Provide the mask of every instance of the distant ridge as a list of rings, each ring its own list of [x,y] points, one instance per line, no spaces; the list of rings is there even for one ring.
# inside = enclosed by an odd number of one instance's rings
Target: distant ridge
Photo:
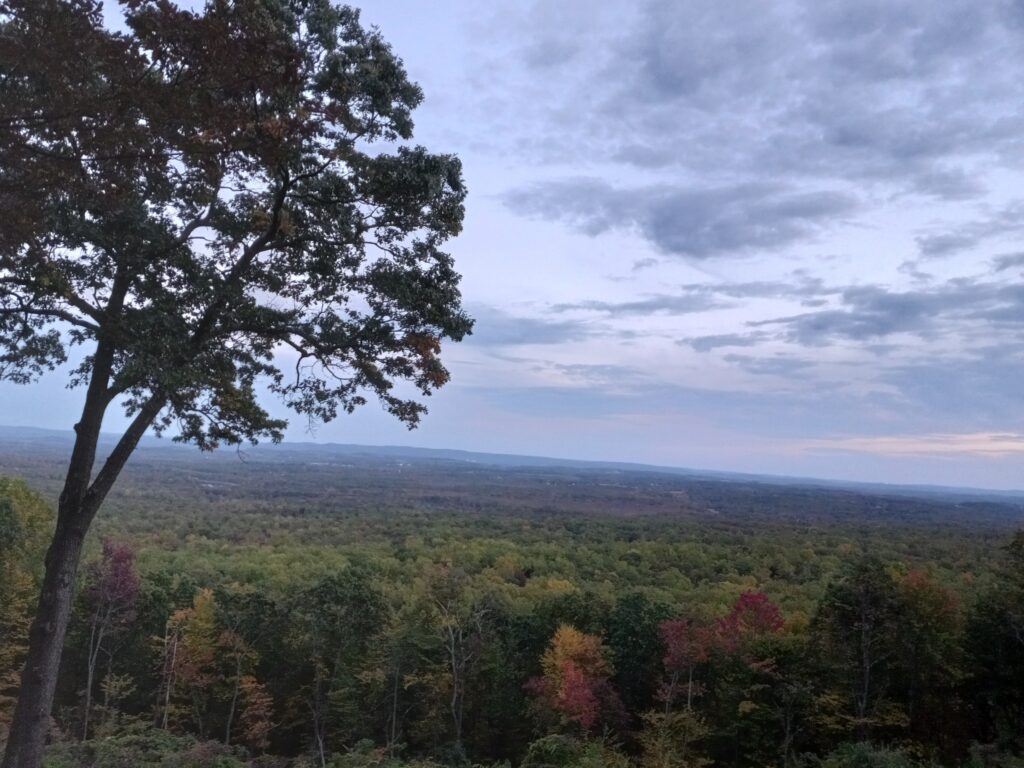
[[[539,468],[643,472],[710,480],[755,483],[777,486],[818,488],[884,495],[892,495],[951,501],[992,501],[1024,503],[1024,490],[999,490],[968,487],[878,483],[687,468],[618,461],[598,461],[515,454],[476,452],[456,449],[338,443],[320,443],[296,441],[245,447],[245,454],[255,460],[303,461],[316,458],[361,456],[395,460],[453,462],[512,468]],[[56,447],[70,444],[73,432],[32,427],[0,425],[0,446],[31,448]],[[140,451],[195,451],[192,447],[179,445],[168,440],[147,435],[140,444]],[[110,445],[118,438],[115,434],[103,433],[100,445]]]

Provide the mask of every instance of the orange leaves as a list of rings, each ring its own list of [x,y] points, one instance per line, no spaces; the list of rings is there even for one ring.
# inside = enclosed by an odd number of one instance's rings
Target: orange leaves
[[[606,657],[606,651],[599,636],[584,633],[569,625],[563,624],[556,630],[541,661],[543,671],[546,678],[560,682],[565,669],[571,664],[585,674],[592,676],[609,676],[612,671],[611,666]]]
[[[239,685],[242,707],[239,718],[239,737],[241,742],[251,750],[262,753],[268,746],[274,708],[272,698],[263,685],[253,676],[247,675],[239,679]]]
[[[576,724],[585,731],[590,731],[601,721],[617,716],[622,707],[609,681],[613,670],[600,637],[582,632],[572,626],[563,624],[555,632],[541,660],[543,675],[529,682],[526,688],[536,694],[541,705],[560,716],[565,721]]]

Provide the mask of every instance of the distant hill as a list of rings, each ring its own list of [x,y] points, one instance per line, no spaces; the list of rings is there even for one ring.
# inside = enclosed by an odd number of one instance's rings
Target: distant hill
[[[180,445],[170,440],[147,436],[140,445],[136,457],[152,460],[162,455],[188,461],[186,453],[198,460],[238,459],[239,452],[246,460],[264,462],[309,462],[359,459],[424,464],[459,464],[493,468],[588,470],[598,472],[647,473],[723,483],[752,484],[795,489],[847,491],[870,495],[908,497],[955,504],[961,502],[995,502],[1024,507],[1024,490],[996,490],[965,487],[857,482],[790,476],[763,475],[621,462],[579,460],[549,457],[402,446],[380,446],[336,443],[288,442],[245,447],[238,451],[230,447],[210,455],[200,456],[194,447]],[[73,438],[72,432],[0,425],[0,452],[25,451],[32,453],[64,453]],[[108,434],[101,439],[101,445],[112,445],[117,436]],[[0,472],[4,466],[0,454]]]

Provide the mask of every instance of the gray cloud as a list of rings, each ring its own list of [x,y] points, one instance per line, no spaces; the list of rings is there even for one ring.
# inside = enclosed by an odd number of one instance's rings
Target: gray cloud
[[[940,359],[920,360],[883,369],[880,374],[881,380],[897,389],[902,395],[909,416],[932,420],[952,418],[962,423],[969,423],[978,430],[991,429],[997,430],[1020,429],[1024,423],[1024,400],[1021,396],[1020,383],[1024,376],[1024,346],[1008,344],[974,350],[971,355],[947,356]]]
[[[754,334],[725,334],[711,335],[681,340],[677,344],[682,345],[687,345],[699,352],[705,352],[722,347],[749,347],[754,346],[769,338],[769,334],[762,333]]]
[[[748,323],[751,328],[779,327],[786,341],[811,346],[828,344],[838,340],[869,341],[900,333],[908,333],[927,338],[955,328],[967,333],[973,324],[983,324],[985,334],[997,329],[1017,331],[1024,326],[1024,286],[979,282],[961,279],[950,281],[936,288],[916,291],[896,292],[877,286],[847,288],[841,295],[842,309],[831,309]]]
[[[714,298],[710,294],[696,293],[678,295],[655,295],[636,300],[617,302],[590,300],[574,303],[565,303],[553,305],[550,310],[559,313],[581,310],[598,312],[613,316],[623,316],[665,314],[675,315],[690,314],[731,306]]]
[[[658,314],[675,315],[684,315],[737,306],[738,302],[747,299],[798,299],[806,306],[815,306],[825,302],[827,297],[841,294],[844,288],[827,286],[820,278],[802,277],[791,282],[775,281],[756,281],[729,283],[692,283],[681,285],[678,294],[655,294],[636,299],[616,302],[611,301],[589,300],[551,305],[550,311],[557,313],[580,311],[598,312],[615,317],[642,316]]]
[[[508,84],[529,92],[528,116],[518,113],[513,124],[524,131],[516,149],[531,149],[553,163],[612,159],[635,169],[684,171],[699,178],[799,181],[831,190],[837,181],[878,184],[893,192],[954,201],[985,195],[984,168],[1021,166],[1024,129],[1024,28],[1007,0],[901,0],[895,3],[885,0],[781,0],[769,3],[752,0],[661,0],[594,4],[567,0],[554,14],[549,3],[533,3],[522,19],[542,52],[529,57],[543,66],[544,88],[536,88],[536,68],[523,80]]]
[[[922,195],[949,200],[966,200],[979,197],[986,192],[986,187],[976,177],[972,177],[961,168],[949,169],[934,167],[913,177],[911,181],[913,191]]]
[[[914,280],[922,283],[931,281],[935,276],[920,269],[919,262],[912,260],[906,260],[899,266],[898,271],[910,277]]]
[[[558,344],[581,340],[591,335],[592,331],[585,323],[573,321],[549,320],[533,317],[515,316],[494,307],[476,304],[469,307],[471,313],[476,321],[473,334],[468,338],[466,343],[485,346],[505,346],[539,344],[543,345]]]
[[[1024,253],[1014,253],[1012,254],[1006,254],[996,257],[993,261],[993,272],[1001,272],[1020,267],[1024,267]]]
[[[770,357],[758,357],[749,355],[733,354],[724,355],[724,360],[738,365],[745,370],[753,374],[778,376],[790,379],[797,378],[805,374],[806,370],[815,366],[815,361],[793,357],[774,356]]]
[[[754,281],[727,283],[695,283],[682,286],[685,292],[706,295],[713,295],[735,299],[765,298],[776,299],[799,299],[803,301],[811,301],[841,293],[843,288],[826,285],[823,279],[800,275],[791,281]]]
[[[616,387],[642,378],[643,372],[634,367],[612,364],[570,364],[548,363],[547,367],[585,384],[591,386],[607,386]]]
[[[742,171],[770,167],[791,173],[889,180],[922,194],[957,200],[981,193],[983,186],[964,169],[961,158],[975,152],[995,158],[1019,143],[1022,91],[1018,69],[1005,64],[1020,59],[1020,34],[1006,26],[1005,2],[956,0],[938,5],[928,0],[850,2],[833,0],[763,4],[754,0],[725,3],[696,0],[684,4],[665,0],[649,4],[623,45],[637,61],[616,96],[628,100],[630,122],[643,126],[632,154],[666,152],[682,166],[704,161]],[[646,119],[637,122],[634,111],[639,109]]]
[[[974,248],[986,241],[1006,235],[1018,234],[1024,232],[1024,202],[1014,201],[989,216],[960,226],[949,232],[919,236],[917,240],[921,255],[927,257],[945,257]]]
[[[664,253],[701,258],[773,250],[813,236],[827,224],[852,213],[858,206],[855,196],[834,190],[800,191],[774,183],[749,183],[709,188],[666,186],[653,186],[632,189],[612,186],[598,179],[576,179],[558,182],[549,182],[510,192],[505,197],[506,203],[516,212],[546,219],[563,221],[579,231],[592,236],[611,230],[635,231]]]

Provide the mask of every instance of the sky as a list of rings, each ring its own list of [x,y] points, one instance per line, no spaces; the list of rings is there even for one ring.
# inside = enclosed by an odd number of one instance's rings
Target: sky
[[[287,439],[441,447],[870,481],[1023,488],[1024,476],[1024,3],[1007,0],[590,0],[372,0],[363,6],[363,21],[378,26],[427,96],[416,116],[416,142],[461,156],[469,189],[465,231],[450,247],[463,276],[463,299],[478,323],[471,339],[443,350],[454,380],[433,398],[423,426],[410,433],[375,406],[312,430],[297,417]],[[82,400],[59,373],[29,388],[0,383],[0,422],[68,429]]]

